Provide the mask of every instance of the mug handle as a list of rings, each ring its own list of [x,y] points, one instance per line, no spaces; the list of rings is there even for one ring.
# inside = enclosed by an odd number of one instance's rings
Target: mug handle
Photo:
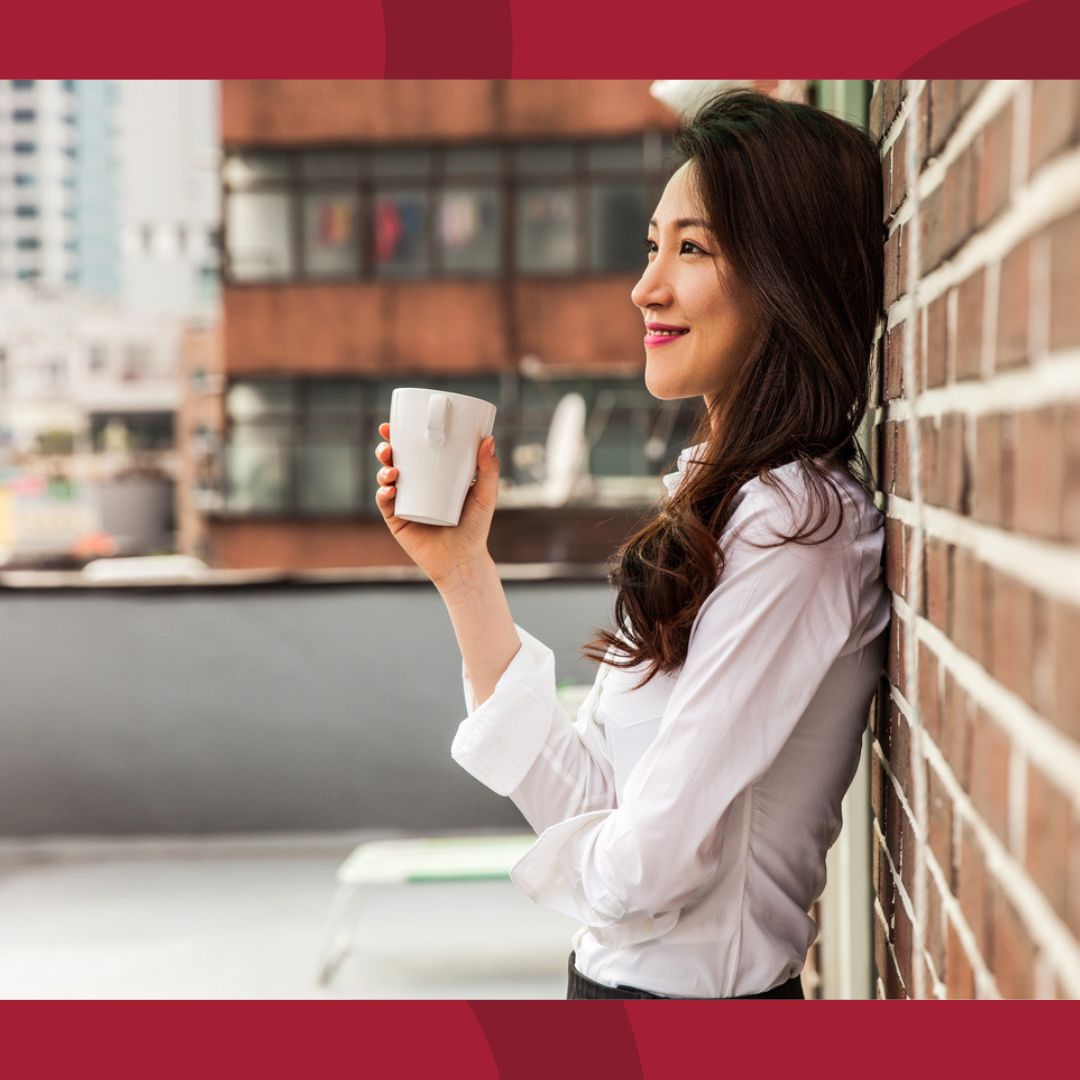
[[[446,440],[446,430],[449,408],[449,398],[443,394],[433,394],[429,400],[426,428],[426,440],[428,444],[437,447],[444,445]]]

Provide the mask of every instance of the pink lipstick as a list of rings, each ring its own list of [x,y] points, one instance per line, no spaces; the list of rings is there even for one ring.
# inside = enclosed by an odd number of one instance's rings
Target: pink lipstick
[[[665,345],[678,340],[689,332],[689,328],[659,323],[646,324],[646,333],[644,339],[644,343],[646,347]],[[668,331],[668,333],[661,333],[657,331]]]

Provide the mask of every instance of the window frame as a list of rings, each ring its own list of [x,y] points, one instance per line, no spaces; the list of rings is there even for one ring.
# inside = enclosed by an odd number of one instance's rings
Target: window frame
[[[225,157],[275,155],[287,158],[284,177],[234,183],[223,169],[220,175],[224,214],[221,240],[223,283],[233,288],[291,285],[456,280],[489,282],[502,280],[545,281],[624,274],[635,270],[631,266],[591,269],[589,198],[594,185],[633,184],[641,186],[647,207],[657,202],[671,168],[663,148],[671,135],[659,128],[619,137],[518,142],[485,140],[440,144],[369,144],[313,146],[286,149],[279,146],[227,146]],[[237,279],[232,272],[233,256],[228,234],[229,200],[236,194],[275,193],[287,196],[289,260],[295,271],[287,276]],[[564,270],[524,271],[519,268],[516,238],[519,193],[532,184],[564,180],[571,187],[574,209],[574,265]],[[499,263],[494,270],[447,270],[438,230],[443,194],[456,187],[490,187],[499,192]],[[427,239],[428,270],[422,274],[401,276],[380,274],[375,262],[373,214],[379,190],[424,191],[428,202]],[[356,195],[359,217],[356,240],[359,248],[357,273],[308,275],[304,239],[304,195],[334,191]],[[360,154],[358,174],[353,178],[303,177],[302,155],[333,151],[352,151]],[[374,157],[381,152],[425,149],[431,153],[430,166],[425,175],[375,175]],[[514,152],[525,147],[566,146],[570,148],[570,171],[556,174],[518,167]],[[641,169],[588,165],[590,149],[641,142]],[[495,150],[499,166],[493,171],[447,171],[447,152],[460,149]]]

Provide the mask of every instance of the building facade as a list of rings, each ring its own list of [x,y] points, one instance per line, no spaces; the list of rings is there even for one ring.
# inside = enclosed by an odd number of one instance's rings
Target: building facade
[[[430,386],[487,398],[499,406],[496,431],[507,486],[540,487],[552,412],[567,392],[587,399],[590,494],[558,507],[529,507],[527,497],[497,512],[491,546],[502,561],[604,561],[656,495],[661,464],[679,450],[692,418],[688,408],[657,406],[642,386],[641,316],[628,297],[643,264],[645,226],[667,175],[672,112],[649,94],[650,82],[368,81],[235,81],[222,83],[226,428],[222,464],[225,504],[208,525],[209,558],[219,566],[355,566],[406,561],[375,512],[375,447],[394,386]]]

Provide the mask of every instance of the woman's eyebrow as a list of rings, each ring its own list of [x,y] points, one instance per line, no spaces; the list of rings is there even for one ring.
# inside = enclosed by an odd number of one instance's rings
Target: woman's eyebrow
[[[692,219],[679,219],[674,222],[675,227],[680,230],[692,227],[697,227],[707,229],[711,228],[705,220],[694,218]],[[658,228],[659,227],[655,219],[651,219],[649,223],[650,227]]]

